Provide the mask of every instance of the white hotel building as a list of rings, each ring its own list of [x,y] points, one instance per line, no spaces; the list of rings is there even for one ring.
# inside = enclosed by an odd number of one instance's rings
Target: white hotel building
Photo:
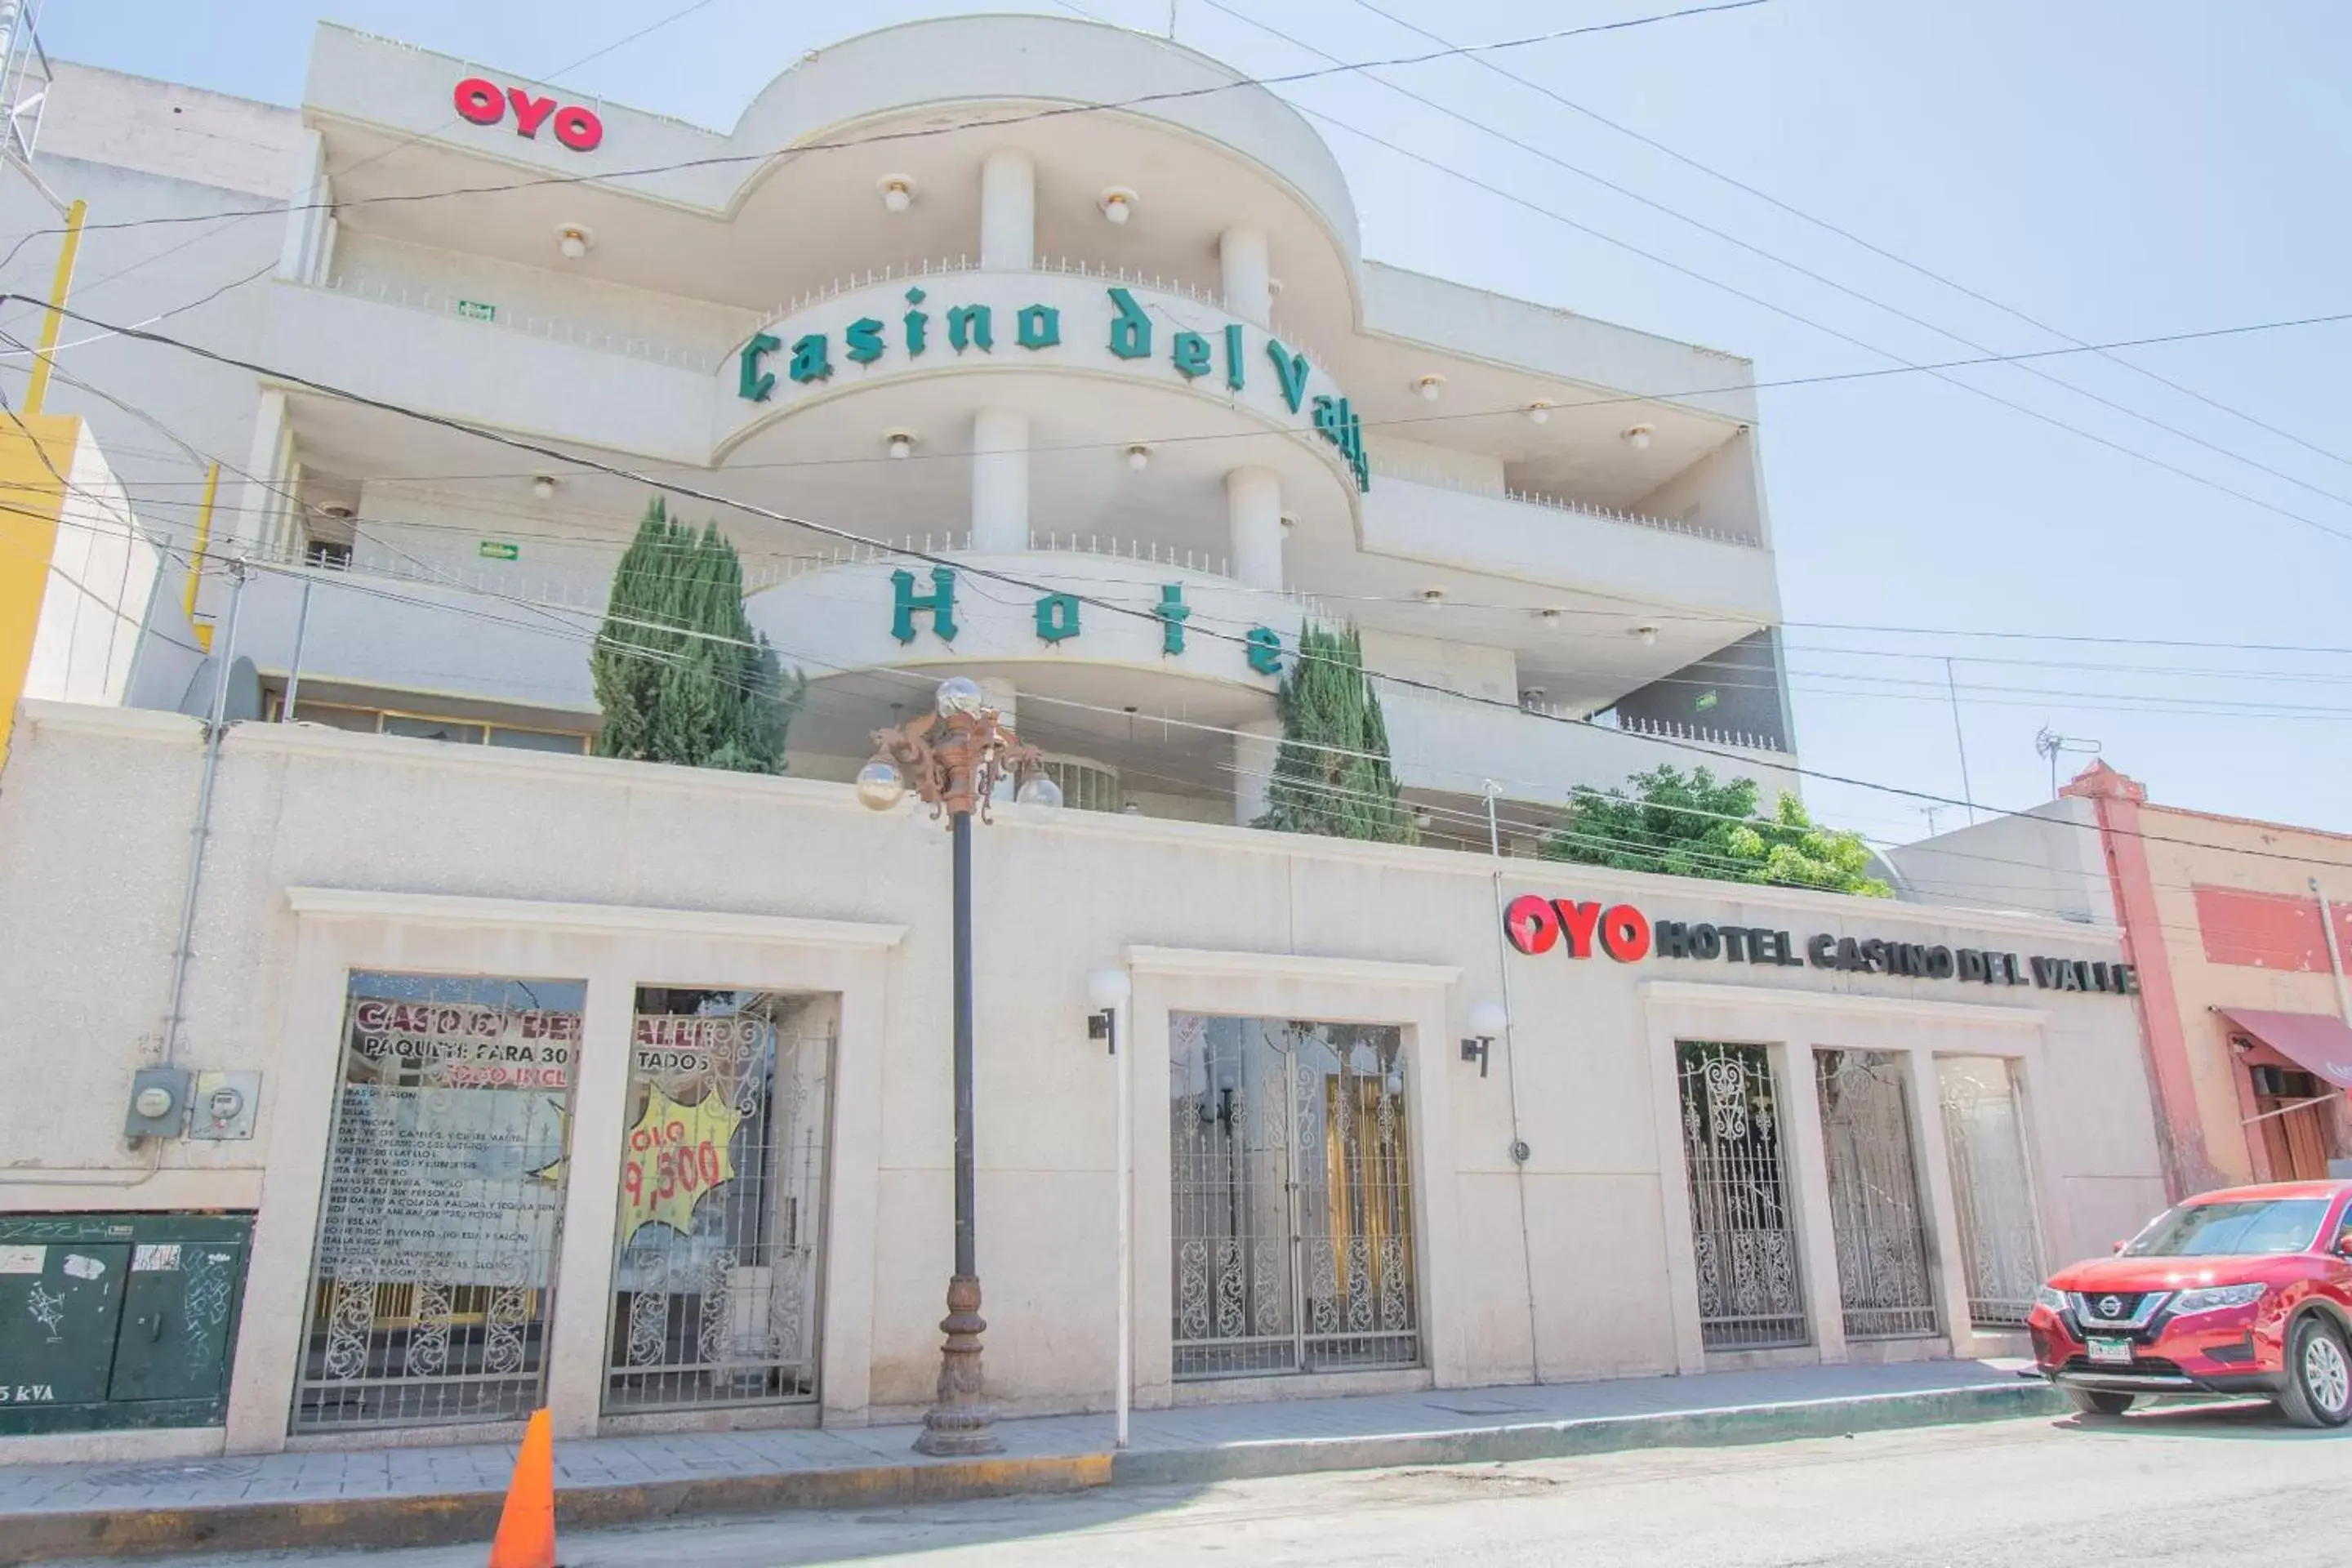
[[[0,791],[0,1059],[55,1089],[0,1106],[0,1304],[168,1271],[186,1281],[189,1348],[160,1383],[100,1316],[60,1320],[88,1375],[0,1418],[0,1452],[213,1450],[499,1432],[542,1402],[562,1429],[903,1417],[929,1401],[950,1215],[945,837],[916,813],[868,814],[845,787],[878,729],[950,673],[975,678],[1088,811],[1002,805],[979,840],[979,1219],[992,1396],[1009,1412],[1107,1408],[1115,1382],[1117,1071],[1133,1072],[1133,1395],[1141,1403],[1957,1353],[2011,1344],[2041,1263],[2104,1245],[2162,1198],[2128,996],[2047,987],[1988,953],[2114,964],[2115,933],[2054,921],[1598,871],[1485,855],[1487,782],[1517,843],[1575,786],[1693,761],[1793,786],[1771,540],[1747,362],[1367,260],[1339,164],[1296,111],[1214,61],[1152,37],[1068,21],[997,16],[891,28],[810,54],[717,132],[338,27],[320,27],[299,112],[60,65],[33,168],[90,211],[76,306],[264,366],[258,374],[70,323],[50,406],[86,416],[146,524],[185,542],[199,526],[205,454],[226,463],[206,545],[255,563],[230,629],[228,574],[157,597],[129,709],[26,703]],[[587,647],[650,486],[614,468],[724,500],[671,501],[741,551],[752,621],[812,683],[782,780],[595,759]],[[1307,618],[1358,625],[1423,847],[1368,846],[1251,831],[1275,752],[1276,673]],[[238,664],[215,784],[205,790],[204,641]],[[124,1145],[136,1074],[188,1071],[197,1102]],[[1114,969],[1134,987],[1117,1063],[1087,1037],[1088,976]],[[52,258],[29,244],[6,278],[39,292]],[[411,411],[588,459],[532,456]],[[12,229],[52,222],[12,185]]]

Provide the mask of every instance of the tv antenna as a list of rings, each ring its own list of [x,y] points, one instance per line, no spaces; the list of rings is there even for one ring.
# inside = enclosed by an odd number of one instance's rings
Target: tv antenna
[[[2058,759],[2062,753],[2070,754],[2096,755],[2102,751],[2102,742],[2096,740],[2063,736],[2045,725],[2036,733],[2035,745],[2036,751],[2049,761],[2052,799],[2058,799]]]

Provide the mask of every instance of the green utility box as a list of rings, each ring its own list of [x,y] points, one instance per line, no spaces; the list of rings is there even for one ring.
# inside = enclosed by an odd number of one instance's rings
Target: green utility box
[[[0,1215],[0,1436],[135,1427],[218,1425],[223,1421],[252,1226],[251,1215],[194,1214]]]

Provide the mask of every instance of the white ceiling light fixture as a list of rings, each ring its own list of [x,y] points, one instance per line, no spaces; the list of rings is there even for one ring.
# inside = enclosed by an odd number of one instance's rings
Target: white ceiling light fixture
[[[1531,424],[1541,426],[1548,423],[1551,410],[1555,405],[1550,400],[1538,399],[1531,403],[1526,410],[1526,416]]]
[[[557,233],[560,252],[566,259],[577,260],[584,258],[594,244],[593,231],[584,226],[576,224],[565,224],[559,226]]]
[[[1652,625],[1643,625],[1633,629],[1633,635],[1637,637],[1644,647],[1654,647],[1658,637],[1658,628]]]
[[[1561,624],[1562,613],[1559,608],[1548,607],[1539,611],[1539,617],[1543,625],[1548,628],[1556,628]]]
[[[558,480],[551,476],[541,475],[534,478],[531,484],[532,494],[537,499],[543,501],[552,499],[558,488]]]
[[[1639,424],[1627,428],[1622,434],[1622,437],[1629,447],[1638,451],[1647,450],[1651,445],[1654,427],[1646,424]]]
[[[1441,605],[1446,597],[1446,590],[1441,586],[1429,586],[1421,591],[1421,597],[1423,603],[1433,605]]]
[[[1413,384],[1414,390],[1423,401],[1435,402],[1441,396],[1446,379],[1443,374],[1432,373],[1420,375]]]
[[[1151,456],[1151,447],[1143,444],[1134,444],[1127,447],[1126,461],[1129,468],[1136,471],[1141,471],[1148,468]]]
[[[894,214],[904,213],[911,206],[917,189],[916,182],[911,176],[902,174],[890,174],[883,176],[877,183],[877,188],[886,209]]]
[[[1283,513],[1278,516],[1278,522],[1281,529],[1286,531],[1295,529],[1297,524],[1297,520],[1294,514]]]
[[[354,509],[347,505],[338,504],[326,504],[320,509],[322,515],[329,519],[338,521],[348,521],[355,515]]]
[[[903,430],[893,430],[886,434],[886,449],[889,458],[893,459],[903,459],[910,457],[914,447],[916,438],[912,432]]]
[[[1128,223],[1139,201],[1134,190],[1122,186],[1113,186],[1104,190],[1099,199],[1100,209],[1107,221],[1116,226],[1123,226]]]

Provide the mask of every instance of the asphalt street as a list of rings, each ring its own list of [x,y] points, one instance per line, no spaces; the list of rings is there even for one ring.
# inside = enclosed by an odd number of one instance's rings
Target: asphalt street
[[[692,1563],[700,1568],[771,1568],[829,1563],[919,1563],[930,1568],[1069,1568],[1231,1562],[1255,1568],[1349,1564],[1601,1565],[1622,1568],[1905,1565],[1908,1568],[2097,1568],[2352,1562],[2352,1434],[2291,1430],[2263,1408],[2205,1406],[2138,1414],[2120,1421],[2026,1420],[1741,1447],[1659,1451],[1515,1464],[1318,1475],[1192,1489],[1112,1489],[1074,1497],[1011,1500],[863,1513],[810,1513],[568,1535],[561,1545],[565,1568]],[[324,1561],[394,1568],[479,1568],[486,1551],[474,1547],[344,1553]],[[170,1559],[223,1568],[323,1560],[310,1552]]]

